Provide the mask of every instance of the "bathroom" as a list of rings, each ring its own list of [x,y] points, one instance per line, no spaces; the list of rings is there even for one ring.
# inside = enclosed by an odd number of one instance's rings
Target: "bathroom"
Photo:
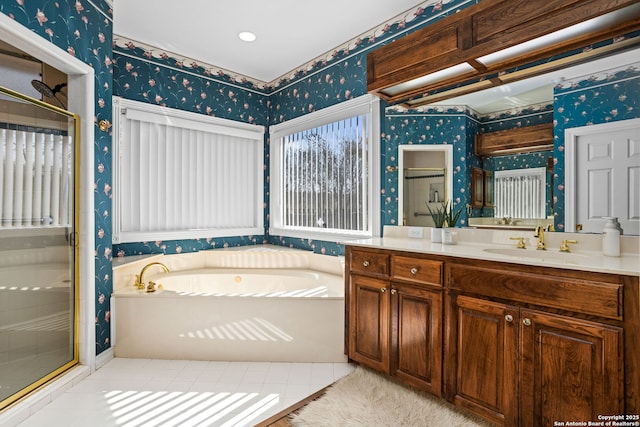
[[[269,232],[204,238],[193,238],[117,243],[112,242],[113,172],[112,168],[113,136],[109,129],[103,131],[97,126],[101,120],[113,125],[112,95],[154,104],[160,97],[167,106],[196,112],[202,103],[202,92],[211,100],[212,115],[246,123],[250,120],[265,127],[292,118],[310,110],[305,94],[314,100],[313,110],[318,110],[348,97],[356,97],[366,93],[364,74],[365,54],[373,48],[367,45],[358,47],[348,46],[330,57],[317,82],[309,83],[302,73],[271,92],[258,90],[240,79],[229,85],[230,77],[216,78],[214,73],[204,67],[187,70],[173,65],[178,61],[188,64],[184,57],[154,58],[156,49],[119,36],[113,32],[113,3],[102,2],[77,2],[85,9],[79,12],[70,1],[71,17],[77,21],[79,16],[88,19],[86,42],[75,41],[66,19],[52,19],[65,14],[48,5],[2,5],[3,17],[53,43],[65,51],[74,50],[76,58],[92,65],[96,77],[84,78],[88,71],[79,65],[67,66],[61,58],[48,58],[48,53],[41,53],[43,59],[75,77],[69,81],[69,89],[85,94],[83,87],[92,88],[86,99],[70,100],[69,107],[86,119],[80,134],[92,136],[94,150],[81,159],[81,174],[89,180],[81,183],[80,211],[83,219],[79,232],[82,242],[80,281],[80,339],[79,362],[91,371],[109,361],[112,355],[111,295],[114,289],[113,265],[119,258],[144,254],[178,254],[228,247],[267,244],[297,248],[331,256],[343,256],[344,247],[335,241],[279,234],[269,227],[268,208],[263,211],[263,229]],[[399,225],[398,176],[398,144],[449,144],[453,146],[453,193],[458,204],[466,206],[471,185],[468,167],[480,165],[472,147],[474,129],[481,125],[470,115],[457,111],[426,111],[394,112],[383,119],[385,143],[379,154],[381,185],[370,193],[380,215],[375,228],[378,235],[383,225]],[[567,127],[637,118],[637,108],[632,108],[637,99],[637,69],[625,71],[612,79],[599,90],[610,99],[615,108],[592,108],[593,113],[586,117],[569,113],[574,102],[573,94],[559,94],[549,112],[546,106],[532,114],[505,118],[501,124],[521,121],[556,121],[561,124],[553,132],[559,138]],[[564,175],[562,169],[564,154],[559,143],[554,149],[557,201],[554,205],[555,229],[562,229],[564,213]],[[441,12],[428,1],[429,7],[412,11],[403,19],[390,21],[389,36],[402,35],[405,27],[413,19],[422,24]],[[468,1],[454,1],[441,4],[447,12],[468,6]],[[422,138],[427,126],[443,136],[432,142]],[[49,27],[33,19],[40,10],[48,17]],[[3,40],[27,50],[33,41],[23,46],[3,33]],[[185,78],[197,89],[181,86]],[[269,165],[265,159],[265,181],[269,174]],[[462,224],[466,224],[468,216],[463,213]],[[55,38],[47,32],[51,28]],[[268,196],[263,196],[268,206]]]

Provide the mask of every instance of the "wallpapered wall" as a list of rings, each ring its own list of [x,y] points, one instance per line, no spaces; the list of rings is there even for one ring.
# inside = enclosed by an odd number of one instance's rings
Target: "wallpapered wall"
[[[95,72],[95,124],[102,119],[112,122],[112,11],[104,0],[84,1],[69,0],[47,1],[32,1],[16,0],[0,2],[0,11],[37,34],[44,39],[93,67]],[[112,291],[111,199],[111,135],[107,132],[101,132],[95,125],[94,140],[95,166],[94,198],[95,218],[95,284],[96,350],[97,354],[110,347],[110,314],[109,297]]]
[[[554,157],[555,209],[554,213],[556,230],[564,231],[564,214],[565,210],[564,185],[564,131],[568,128],[626,120],[640,117],[640,61],[625,69],[614,72],[597,73],[578,80],[565,82],[554,89]]]

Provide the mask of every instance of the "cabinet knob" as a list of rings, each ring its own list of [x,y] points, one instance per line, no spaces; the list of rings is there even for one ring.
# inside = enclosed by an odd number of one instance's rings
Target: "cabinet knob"
[[[396,289],[392,289],[391,292],[392,296],[393,295],[397,294],[397,290]]]
[[[370,265],[369,261],[365,260],[363,263],[364,268],[365,267],[368,267]]]
[[[532,322],[531,321],[529,318],[524,318],[523,320],[523,324],[526,326],[530,326]]]
[[[380,289],[381,294],[382,293],[385,293],[387,289],[388,288],[384,287]]]
[[[509,314],[505,316],[505,320],[508,322],[512,322],[513,320],[513,316]]]
[[[418,271],[418,268],[414,267],[413,269],[412,267],[410,271],[412,275],[416,275]]]

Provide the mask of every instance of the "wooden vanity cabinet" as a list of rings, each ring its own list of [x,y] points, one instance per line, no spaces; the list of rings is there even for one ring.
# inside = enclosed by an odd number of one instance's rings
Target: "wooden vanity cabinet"
[[[451,264],[448,269],[450,291],[447,297],[447,330],[445,338],[445,375],[444,394],[447,399],[499,425],[510,426],[539,426],[554,425],[554,421],[579,420],[597,420],[600,414],[624,414],[624,396],[623,329],[618,326],[622,313],[622,284],[596,274],[590,274],[591,280],[581,278],[579,274],[555,277],[546,272],[544,276],[530,267],[530,274],[523,274],[524,267],[514,270]],[[552,298],[558,306],[565,299],[576,315],[566,314],[561,310],[534,309],[537,304]],[[495,299],[501,293],[501,302]]]
[[[362,364],[395,377],[410,385],[437,395],[441,394],[442,338],[442,262],[396,255],[390,255],[347,247],[345,255],[348,274],[347,305],[349,323],[347,345],[349,358]]]
[[[404,383],[437,395],[500,426],[553,426],[555,421],[598,421],[598,415],[637,414],[640,410],[640,288],[638,277],[550,268],[352,246],[345,247],[346,281],[346,348],[350,359],[395,377]]]

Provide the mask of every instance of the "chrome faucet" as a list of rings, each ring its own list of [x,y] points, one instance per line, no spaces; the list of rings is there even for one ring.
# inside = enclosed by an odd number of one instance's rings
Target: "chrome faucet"
[[[157,265],[162,267],[165,272],[169,272],[169,269],[163,263],[159,262],[151,262],[143,267],[139,275],[136,275],[134,286],[139,289],[142,290],[146,288],[146,292],[150,293],[155,291],[155,282],[149,282],[149,285],[145,285],[143,280],[143,276],[147,269],[153,266]]]
[[[545,231],[543,227],[539,225],[535,228],[535,232],[534,237],[538,238],[537,250],[546,250],[545,238],[544,235]]]

